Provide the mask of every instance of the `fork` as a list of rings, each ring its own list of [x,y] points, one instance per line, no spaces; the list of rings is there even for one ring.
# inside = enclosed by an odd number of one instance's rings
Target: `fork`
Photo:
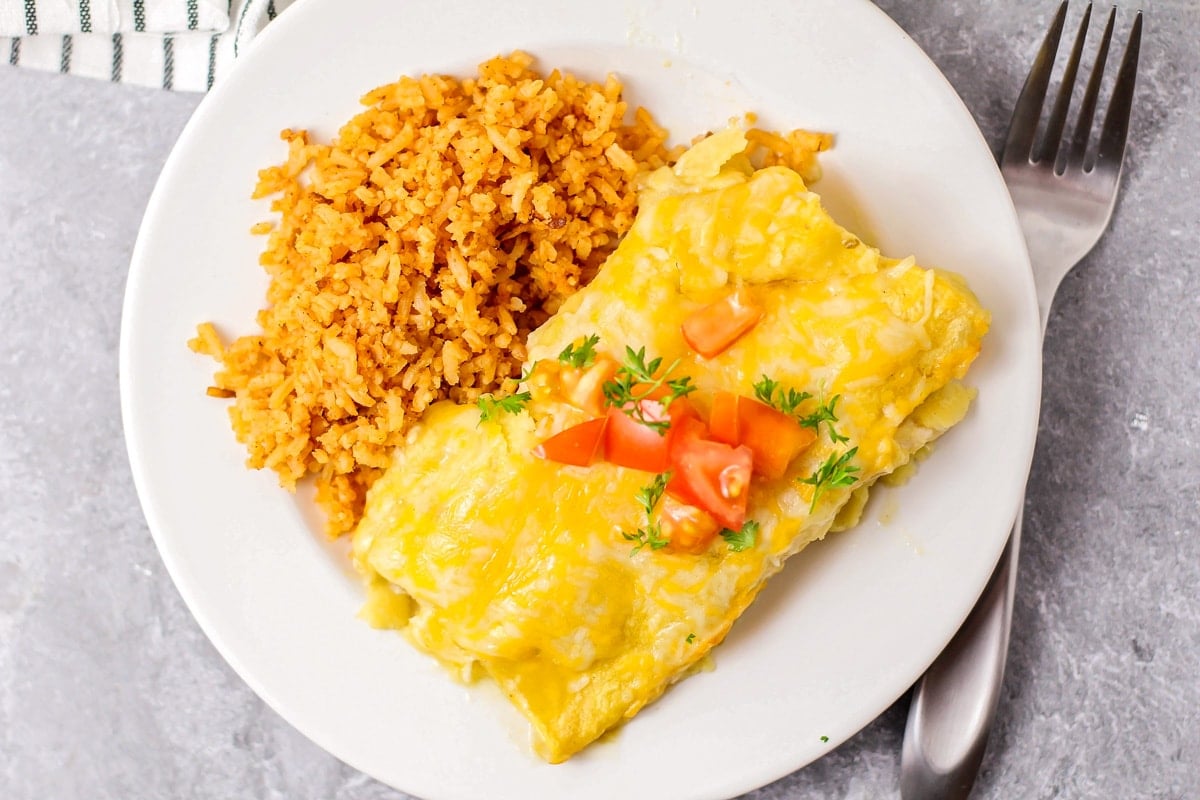
[[[1094,247],[1109,223],[1117,197],[1129,125],[1142,28],[1142,12],[1136,14],[1096,144],[1092,145],[1094,119],[1116,18],[1116,7],[1110,13],[1069,142],[1063,138],[1092,10],[1090,2],[1083,15],[1057,94],[1038,140],[1037,133],[1069,5],[1063,2],[1050,26],[1017,101],[1000,162],[1027,244],[1035,280],[1043,335],[1054,295],[1063,277]],[[1019,510],[1007,545],[979,601],[955,637],[914,688],[901,753],[900,789],[903,800],[948,800],[968,797],[976,778],[999,698],[1008,646],[1022,518]]]

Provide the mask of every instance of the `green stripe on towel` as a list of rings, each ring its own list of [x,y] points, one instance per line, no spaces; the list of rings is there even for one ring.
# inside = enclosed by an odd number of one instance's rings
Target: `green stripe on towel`
[[[239,15],[238,21],[233,33],[234,51],[235,59],[239,54],[239,42],[241,35],[242,27],[245,20],[245,16],[251,5],[251,2],[246,2],[243,6]]]
[[[218,36],[214,34],[210,39],[209,45],[208,62],[207,81],[206,88],[211,89],[214,82],[216,54],[217,50]]]
[[[174,54],[173,37],[168,35],[163,38],[164,60],[162,88],[168,90],[173,89],[174,65]]]
[[[112,37],[113,45],[113,54],[111,78],[112,82],[120,82],[122,78],[123,54],[123,43],[121,33],[114,33]]]
[[[38,33],[37,11],[36,6],[36,0],[25,0],[24,4],[26,33],[31,36]]]

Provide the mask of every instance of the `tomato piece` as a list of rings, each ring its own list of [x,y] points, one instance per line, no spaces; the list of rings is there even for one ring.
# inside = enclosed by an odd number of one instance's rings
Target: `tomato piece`
[[[603,394],[603,385],[614,377],[619,367],[618,362],[611,356],[605,353],[596,354],[594,362],[591,366],[584,368],[568,368],[563,371],[561,391],[567,402],[593,416],[600,416],[604,414],[605,400]]]
[[[709,421],[710,437],[714,440],[735,446],[740,444],[738,411],[740,397],[730,392],[718,391],[713,398]]]
[[[698,415],[691,403],[684,398],[678,398],[666,409],[659,400],[646,398],[639,401],[642,414],[649,422],[668,422],[668,429],[662,433],[632,417],[623,410],[615,407],[609,407],[607,414],[609,422],[605,438],[606,460],[616,465],[652,472],[666,472],[670,466],[670,446],[674,428],[684,418],[698,420]]]
[[[731,445],[702,438],[703,424],[689,419],[682,421],[672,442],[671,457],[672,476],[665,490],[677,499],[705,510],[724,527],[738,531],[744,523],[753,467],[753,453],[748,447]]]
[[[813,430],[801,426],[795,418],[752,398],[737,397],[738,444],[747,446],[754,453],[754,471],[771,479],[782,477],[793,460],[816,440],[816,436]]]
[[[669,549],[674,552],[683,552],[697,554],[703,552],[720,531],[722,525],[710,515],[696,506],[684,503],[666,494],[660,501],[654,517],[663,535],[670,540]]]
[[[699,413],[689,400],[685,397],[680,397],[673,401],[669,407],[669,414],[673,430],[678,425],[685,419],[692,419],[702,424]]]
[[[733,446],[744,445],[750,448],[754,455],[754,472],[769,478],[781,478],[793,460],[816,440],[815,432],[801,426],[795,418],[755,399],[726,392],[717,392],[714,396],[709,422],[710,438]]]
[[[725,297],[690,314],[682,323],[682,335],[689,346],[704,358],[712,358],[724,351],[756,325],[762,315],[761,309],[754,303],[747,290],[740,287]]]
[[[670,454],[671,461],[675,462],[681,457],[688,442],[693,439],[708,439],[710,435],[708,427],[697,415],[686,415],[677,420],[672,431]]]
[[[608,426],[605,436],[606,460],[617,465],[651,472],[665,472],[669,467],[669,430],[663,433],[638,421],[619,408],[610,406],[607,413]],[[643,413],[649,421],[669,422],[670,415],[658,400],[645,399],[638,402]]]
[[[601,455],[608,421],[607,417],[600,417],[565,429],[549,438],[536,447],[533,452],[536,456],[559,463],[578,466],[589,466]]]
[[[536,402],[565,402],[595,417],[604,416],[604,407],[603,385],[615,375],[619,365],[613,357],[605,353],[597,353],[592,365],[583,369],[552,360],[539,361],[529,376],[527,384]]]

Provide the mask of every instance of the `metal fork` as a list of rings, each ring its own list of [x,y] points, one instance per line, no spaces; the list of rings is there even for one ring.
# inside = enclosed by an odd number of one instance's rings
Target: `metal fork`
[[[1049,29],[1017,101],[1000,162],[1029,249],[1044,333],[1053,297],[1064,275],[1092,249],[1108,225],[1116,200],[1128,132],[1142,28],[1142,12],[1135,17],[1097,142],[1093,144],[1093,124],[1116,16],[1115,6],[1110,13],[1069,142],[1064,142],[1064,132],[1093,7],[1086,8],[1039,143],[1037,135],[1053,67],[1066,20],[1067,2],[1062,3]],[[967,797],[974,783],[992,725],[1004,673],[1015,585],[1022,516],[1019,511],[1007,546],[976,607],[946,650],[941,654],[914,689],[901,754],[900,789],[904,800],[948,800]]]

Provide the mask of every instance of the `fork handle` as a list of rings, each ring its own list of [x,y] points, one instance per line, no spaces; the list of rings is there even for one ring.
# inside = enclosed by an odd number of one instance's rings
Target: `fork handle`
[[[963,800],[969,795],[980,765],[999,698],[1004,673],[1016,579],[1016,567],[1022,519],[1019,511],[1009,541],[980,599],[950,644],[938,657],[913,690],[901,753],[900,789],[903,800]]]

